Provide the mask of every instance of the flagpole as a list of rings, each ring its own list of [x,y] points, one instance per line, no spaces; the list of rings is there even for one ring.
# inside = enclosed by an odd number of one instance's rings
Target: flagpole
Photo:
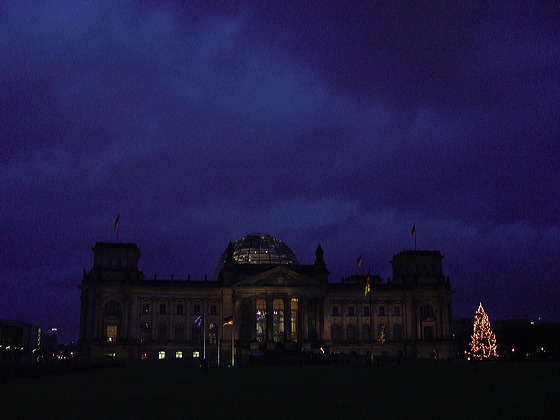
[[[231,366],[233,367],[235,366],[234,351],[234,341],[235,333],[234,335],[235,325],[235,299],[233,293],[232,295],[232,302],[233,306],[232,311],[232,326],[231,331],[232,329],[231,338]]]
[[[217,340],[218,345],[217,349],[218,353],[217,359],[218,367],[220,366],[221,348],[221,337],[223,337],[224,328],[224,324],[222,321],[220,329],[220,339]],[[224,313],[223,304],[223,290],[221,293],[221,317],[223,318]]]
[[[371,283],[371,279],[370,279],[369,300],[370,306],[369,304],[370,310],[369,309],[370,325],[370,366],[373,366],[373,334],[374,330],[373,321],[373,307],[372,302]],[[368,277],[370,272],[368,268]]]
[[[206,359],[206,323],[205,316],[203,318],[203,334],[204,338],[203,345],[203,358]],[[205,315],[205,313],[203,314]]]

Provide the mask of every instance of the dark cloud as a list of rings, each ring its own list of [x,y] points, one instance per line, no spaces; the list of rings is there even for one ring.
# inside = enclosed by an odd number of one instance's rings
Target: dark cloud
[[[482,2],[455,5],[388,2],[265,3],[177,2],[53,3],[3,2],[0,12],[0,224],[0,286],[10,298],[1,308],[0,317],[17,318],[66,330],[66,340],[77,336],[80,270],[91,265],[90,247],[96,242],[115,240],[112,222],[121,213],[121,240],[139,243],[145,275],[210,278],[227,242],[260,230],[286,241],[303,263],[312,263],[317,244],[321,242],[333,281],[357,270],[352,261],[361,253],[383,278],[389,277],[391,255],[411,247],[410,228],[416,222],[420,249],[442,249],[455,292],[454,309],[457,316],[471,316],[480,300],[499,317],[526,316],[560,319],[556,305],[558,265],[558,164],[560,128],[558,107],[560,54],[557,5],[515,2],[504,5]]]

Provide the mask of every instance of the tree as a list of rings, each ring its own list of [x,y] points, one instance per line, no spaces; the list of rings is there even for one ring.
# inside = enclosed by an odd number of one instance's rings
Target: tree
[[[492,331],[488,316],[484,310],[481,302],[474,317],[473,332],[470,344],[472,356],[481,359],[498,356],[496,352],[497,348],[496,339],[495,335]]]

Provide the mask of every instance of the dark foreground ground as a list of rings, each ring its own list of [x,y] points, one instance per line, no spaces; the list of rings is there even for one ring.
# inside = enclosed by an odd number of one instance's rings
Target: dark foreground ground
[[[338,366],[267,366],[260,367],[211,368],[209,375],[204,375],[198,369],[162,364],[130,365],[17,379],[13,382],[0,384],[0,419],[19,418],[117,418],[254,419],[537,419],[560,419],[560,363],[481,363],[475,372],[466,362],[408,362],[370,367],[362,365]]]

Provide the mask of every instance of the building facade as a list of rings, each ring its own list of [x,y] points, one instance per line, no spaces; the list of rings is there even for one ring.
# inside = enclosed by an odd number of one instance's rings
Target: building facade
[[[403,251],[392,258],[393,278],[383,283],[378,276],[370,276],[371,293],[365,294],[366,276],[351,276],[338,283],[329,282],[329,275],[321,246],[317,246],[315,262],[309,265],[300,264],[290,248],[280,240],[264,234],[252,234],[229,244],[218,263],[213,280],[200,281],[167,279],[147,279],[138,268],[140,252],[136,244],[98,243],[93,247],[94,262],[90,272],[84,271],[81,286],[80,336],[78,349],[80,357],[93,360],[109,357],[119,359],[185,359],[194,363],[202,356],[214,364],[246,363],[254,356],[310,353],[321,354],[343,354],[373,357],[449,357],[454,355],[451,340],[451,302],[452,292],[448,278],[442,272],[442,254],[438,251]]]

